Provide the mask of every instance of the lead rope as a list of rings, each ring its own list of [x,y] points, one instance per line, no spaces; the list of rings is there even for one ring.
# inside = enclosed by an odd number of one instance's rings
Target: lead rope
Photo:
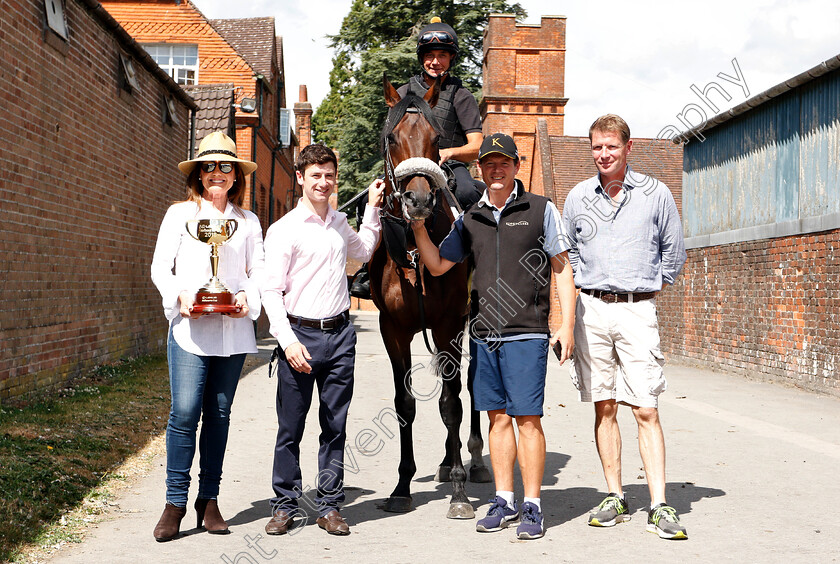
[[[410,265],[414,268],[416,275],[416,282],[415,287],[417,291],[420,321],[424,342],[428,352],[432,355],[436,354],[430,345],[427,333],[427,328],[425,318],[425,311],[423,293],[422,277],[418,259],[419,253],[416,249],[408,252],[410,259]]]

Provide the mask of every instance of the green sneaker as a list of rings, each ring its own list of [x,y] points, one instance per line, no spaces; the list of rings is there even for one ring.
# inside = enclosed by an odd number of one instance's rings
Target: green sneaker
[[[588,524],[591,526],[604,527],[611,527],[621,522],[630,520],[629,508],[625,500],[614,493],[610,493],[590,515]]]
[[[678,517],[674,508],[662,503],[660,503],[649,511],[647,523],[647,531],[658,534],[659,537],[665,539],[688,539],[686,529],[680,525]]]

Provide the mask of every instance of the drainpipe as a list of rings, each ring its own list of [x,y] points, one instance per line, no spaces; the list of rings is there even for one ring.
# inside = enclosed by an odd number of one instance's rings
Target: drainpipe
[[[263,100],[262,75],[256,75],[257,85],[257,101],[258,121],[257,125],[252,126],[252,153],[251,160],[256,163],[256,151],[258,135],[258,131],[262,126],[262,110]],[[252,211],[256,210],[257,214],[259,210],[255,208],[256,202],[256,171],[252,172],[251,187],[251,197]]]
[[[196,123],[197,113],[195,109],[190,109],[190,121],[189,144],[189,159],[191,160],[195,158],[196,129]]]
[[[275,208],[274,188],[275,180],[276,157],[278,149],[282,146],[276,146],[272,149],[271,156],[271,173],[269,193],[269,207],[268,222],[270,226],[274,220]]]

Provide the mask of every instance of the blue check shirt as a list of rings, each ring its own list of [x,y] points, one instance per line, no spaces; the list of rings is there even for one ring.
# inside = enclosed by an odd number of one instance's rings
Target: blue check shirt
[[[651,177],[634,172],[628,166],[622,191],[618,196],[619,202],[613,201],[604,190],[597,175],[576,185],[567,196],[563,211],[563,221],[570,240],[569,258],[573,266],[575,283],[577,287],[617,292],[648,292],[661,290],[663,283],[673,284],[686,260],[682,226],[674,199],[666,185]]]

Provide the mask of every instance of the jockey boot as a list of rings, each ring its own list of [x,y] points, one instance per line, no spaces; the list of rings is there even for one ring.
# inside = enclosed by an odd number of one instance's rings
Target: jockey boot
[[[367,264],[364,264],[355,274],[350,287],[350,294],[351,296],[363,299],[371,299],[370,284],[369,274]]]

